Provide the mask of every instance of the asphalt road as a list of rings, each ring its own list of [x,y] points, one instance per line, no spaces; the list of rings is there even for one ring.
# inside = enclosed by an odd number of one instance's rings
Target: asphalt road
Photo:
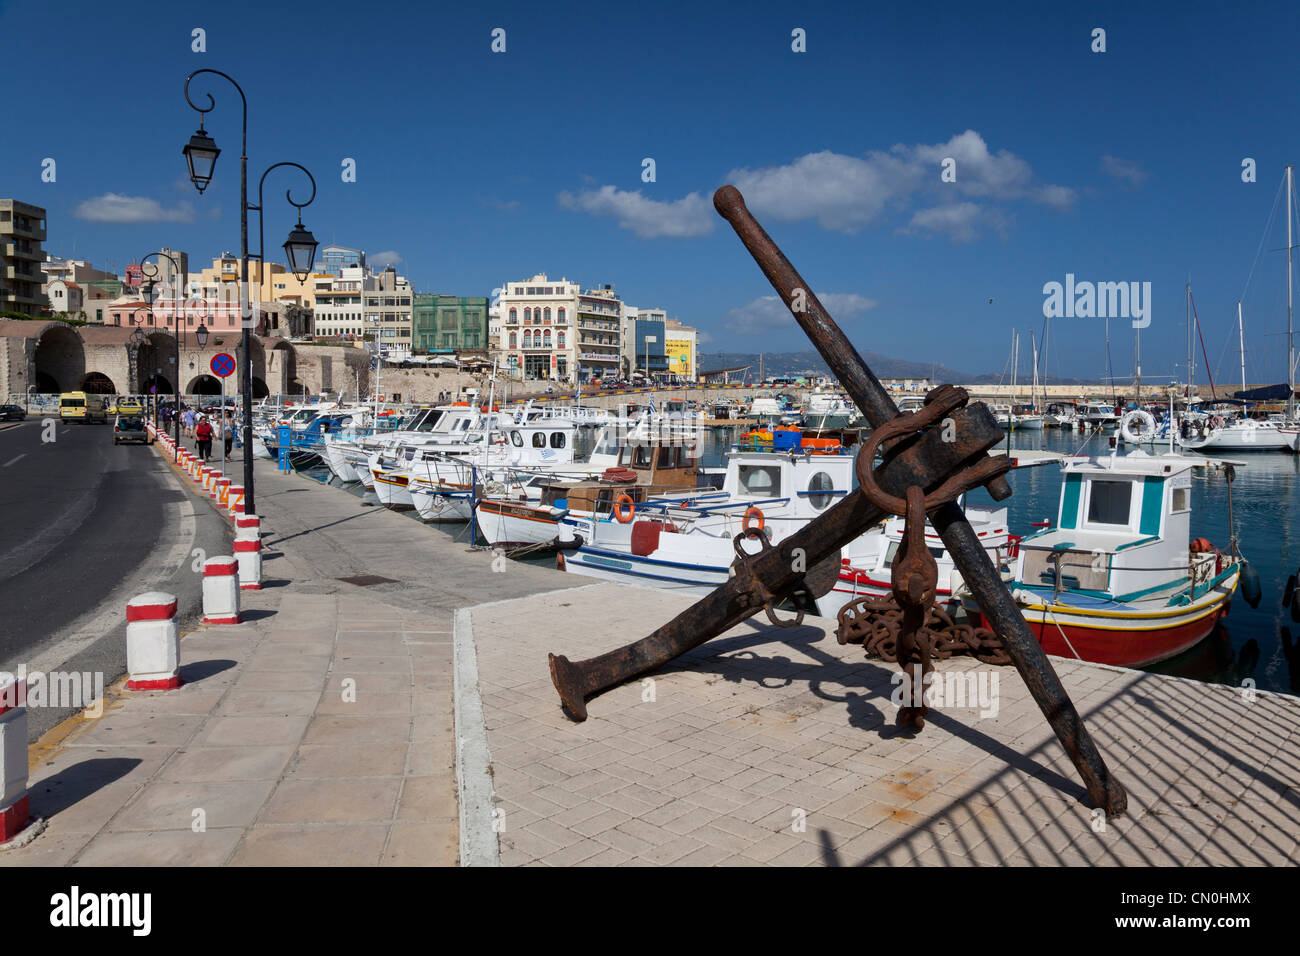
[[[183,621],[197,616],[201,598],[201,575],[194,572],[193,548],[203,548],[208,555],[228,552],[230,532],[216,512],[185,489],[148,445],[113,445],[111,425],[46,423],[32,418],[17,427],[0,428],[0,670],[16,673],[20,664],[29,672],[74,671],[101,674],[105,687],[125,672],[125,604],[132,596],[152,590],[165,590],[179,597]],[[77,708],[29,707],[29,735],[32,740]]]

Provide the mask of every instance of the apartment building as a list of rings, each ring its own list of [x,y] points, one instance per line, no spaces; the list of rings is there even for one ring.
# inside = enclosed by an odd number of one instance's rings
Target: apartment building
[[[46,238],[46,210],[40,207],[13,199],[0,199],[0,309],[36,316],[48,309],[48,300],[42,288],[46,278],[41,267],[46,258],[42,245]]]
[[[514,376],[529,379],[552,379],[568,381],[574,373],[576,352],[575,347],[576,315],[580,286],[565,279],[551,280],[543,273],[525,280],[505,283],[500,298],[500,351],[507,371]]]

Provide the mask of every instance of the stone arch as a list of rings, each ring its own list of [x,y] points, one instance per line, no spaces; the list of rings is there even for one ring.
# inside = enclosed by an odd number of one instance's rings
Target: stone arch
[[[149,334],[136,351],[136,381],[140,383],[140,388],[147,393],[149,384],[159,384],[159,393],[172,394],[175,360],[175,337],[165,332],[154,332]]]
[[[221,381],[214,376],[209,374],[202,374],[193,378],[185,390],[186,395],[220,395],[222,391]]]
[[[266,378],[269,383],[276,385],[276,392],[282,394],[301,394],[306,391],[299,381],[297,353],[291,344],[281,340],[273,346],[266,358]]]
[[[97,371],[86,373],[79,386],[79,390],[91,394],[118,394],[118,390],[111,379],[106,375]]]
[[[167,378],[165,374],[152,373],[142,380],[142,390],[144,393],[155,394],[166,396],[174,394],[174,387],[170,379]],[[151,389],[156,386],[157,392],[151,392]]]
[[[254,375],[251,380],[252,396],[254,400],[258,400],[268,397],[269,393],[266,383],[261,377]]]
[[[49,385],[51,393],[73,390],[86,374],[86,364],[84,347],[80,336],[70,327],[61,323],[52,325],[41,333],[36,345],[34,360],[38,391],[45,392]]]

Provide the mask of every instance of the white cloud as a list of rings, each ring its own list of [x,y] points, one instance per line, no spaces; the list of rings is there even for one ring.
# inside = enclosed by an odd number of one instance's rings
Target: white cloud
[[[577,194],[563,192],[558,195],[559,204],[566,208],[599,216],[609,216],[615,218],[621,228],[630,229],[640,238],[682,238],[706,235],[713,230],[715,215],[708,199],[696,191],[677,200],[665,201],[649,199],[639,191],[626,191],[607,184],[595,190],[586,190]]]
[[[936,235],[945,234],[955,241],[962,242],[970,242],[977,238],[981,207],[974,203],[964,202],[956,204],[931,208],[916,212],[907,226],[903,231],[910,234],[925,235]]]
[[[374,269],[381,270],[389,266],[395,267],[404,261],[402,256],[395,251],[390,250],[381,252],[371,256],[367,256],[367,265]]]
[[[110,192],[81,202],[72,213],[76,218],[93,222],[128,224],[166,222],[191,222],[195,218],[192,203],[182,202],[170,209],[163,206],[156,200],[146,197],[135,197]]]
[[[1101,170],[1116,179],[1125,181],[1132,185],[1138,185],[1146,179],[1148,175],[1137,162],[1108,155],[1103,155],[1100,166]]]
[[[738,334],[753,334],[779,329],[797,329],[797,323],[786,305],[776,296],[765,296],[754,300],[743,306],[729,310],[723,318],[725,328],[730,332]],[[823,306],[838,320],[855,317],[864,313],[876,305],[875,301],[856,294],[827,293],[817,296]]]
[[[916,201],[936,203],[938,209],[971,204],[944,202],[955,195],[962,200],[972,197],[1002,202],[1027,201],[1059,208],[1069,208],[1077,198],[1073,188],[1037,182],[1029,163],[1006,150],[993,153],[976,130],[968,130],[940,144],[897,144],[887,151],[871,151],[864,158],[826,151],[808,154],[780,167],[732,169],[727,178],[741,190],[750,209],[760,216],[781,221],[815,220],[823,229],[852,233],[873,223],[894,208],[904,209]],[[1006,220],[993,206],[984,205],[964,213],[988,218],[990,226]],[[954,160],[956,181],[944,183],[939,176],[945,159]],[[918,215],[933,221],[937,216],[927,209]]]

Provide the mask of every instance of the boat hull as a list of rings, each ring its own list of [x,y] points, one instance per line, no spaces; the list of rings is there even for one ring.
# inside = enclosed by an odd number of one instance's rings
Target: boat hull
[[[1093,611],[1058,603],[1036,603],[1017,590],[1017,602],[1031,630],[1047,654],[1122,667],[1143,667],[1179,655],[1206,638],[1227,612],[1240,572],[1234,567],[1222,575],[1201,597],[1183,607],[1131,607],[1115,610]],[[967,609],[978,614],[982,626],[990,627],[990,623],[966,598]]]

